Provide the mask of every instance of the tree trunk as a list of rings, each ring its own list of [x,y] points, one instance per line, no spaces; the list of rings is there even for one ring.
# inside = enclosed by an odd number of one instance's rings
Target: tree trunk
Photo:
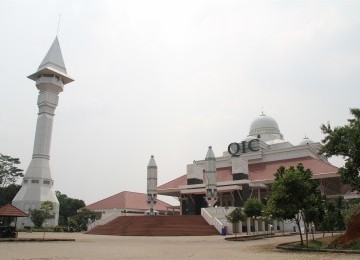
[[[305,236],[306,240],[306,246],[308,246],[308,238],[309,228],[309,224],[306,220],[304,215],[302,211],[301,213],[301,217],[303,221],[304,225]]]
[[[296,219],[296,223],[298,227],[300,235],[301,241],[301,245],[304,245],[303,240],[301,229],[300,224],[300,220],[298,219]]]
[[[308,240],[309,228],[309,223],[308,223],[304,221],[304,226],[306,237],[306,244],[308,247],[308,242],[309,238]]]
[[[315,229],[313,225],[312,226],[311,230],[312,232],[312,240],[314,241],[315,240],[314,235],[314,231]]]

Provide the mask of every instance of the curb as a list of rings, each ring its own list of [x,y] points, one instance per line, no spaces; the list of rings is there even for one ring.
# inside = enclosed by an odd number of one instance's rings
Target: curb
[[[280,244],[277,246],[275,247],[278,249],[294,251],[298,251],[315,252],[324,252],[337,253],[356,254],[360,254],[360,250],[352,250],[334,249],[322,249],[308,248],[304,248],[294,247],[290,245],[299,242],[289,242],[291,243],[286,243]]]
[[[282,237],[289,236],[293,236],[293,234],[283,234],[285,235],[280,234],[274,235],[266,234],[263,234],[259,235],[252,235],[240,236],[234,237],[236,236],[226,237],[225,240],[230,241],[242,241],[255,240],[269,238]]]
[[[76,240],[74,239],[52,239],[30,238],[19,238],[21,239],[13,238],[6,238],[4,239],[0,239],[0,243],[3,242],[54,242],[65,241],[69,241],[73,242]]]

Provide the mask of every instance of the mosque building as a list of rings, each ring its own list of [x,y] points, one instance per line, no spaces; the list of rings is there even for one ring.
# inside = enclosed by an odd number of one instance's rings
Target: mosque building
[[[240,142],[229,143],[228,149],[220,156],[215,158],[216,163],[216,186],[217,190],[215,207],[241,207],[246,200],[250,198],[264,199],[270,192],[270,188],[275,178],[274,174],[281,165],[286,168],[302,163],[306,169],[310,169],[313,173],[313,178],[319,181],[321,193],[329,197],[333,196],[344,195],[349,192],[349,188],[341,184],[338,168],[330,164],[319,152],[321,144],[305,137],[297,146],[285,140],[275,119],[263,113],[254,119],[250,126],[249,135]],[[158,194],[172,196],[179,198],[180,204],[180,211],[182,215],[196,215],[201,214],[201,209],[207,207],[206,194],[207,180],[206,176],[207,160],[201,159],[187,165],[187,173],[169,182],[159,186],[157,190]]]
[[[230,143],[221,156],[216,157],[210,145],[204,159],[194,161],[187,165],[187,173],[156,188],[151,188],[155,195],[162,195],[176,197],[179,201],[181,206],[166,206],[167,212],[170,207],[181,215],[201,215],[208,223],[216,228],[221,235],[226,228],[225,233],[230,234],[234,232],[233,227],[239,233],[246,232],[295,232],[297,228],[293,222],[272,220],[268,221],[249,218],[243,222],[233,225],[227,221],[226,216],[236,207],[242,207],[245,201],[251,198],[264,199],[270,194],[276,171],[282,166],[286,168],[302,163],[305,169],[310,169],[313,174],[312,178],[318,180],[320,192],[328,197],[342,196],[346,199],[351,197],[350,188],[342,184],[338,172],[338,168],[328,162],[319,152],[322,146],[319,142],[315,142],[306,137],[298,144],[294,145],[285,140],[275,119],[263,113],[254,119],[250,126],[249,135],[239,142]],[[156,166],[152,156],[148,166],[148,195],[149,197],[149,180],[157,179],[157,174],[149,176],[149,166]],[[147,211],[139,203],[132,203],[132,210],[139,209],[143,214]],[[101,210],[98,206],[99,202],[89,206],[93,210]],[[91,227],[94,227],[100,223],[105,223],[106,219],[101,219]],[[151,210],[151,202],[148,197],[148,202]],[[108,219],[113,219],[109,214]],[[113,218],[119,216],[113,214]],[[120,208],[111,206],[110,208]]]

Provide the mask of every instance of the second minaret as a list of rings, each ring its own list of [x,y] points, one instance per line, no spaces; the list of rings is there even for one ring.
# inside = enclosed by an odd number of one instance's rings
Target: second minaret
[[[147,169],[147,194],[148,198],[147,202],[149,206],[149,209],[150,215],[155,215],[155,213],[154,209],[157,199],[157,166],[153,155],[152,155],[148,164]]]

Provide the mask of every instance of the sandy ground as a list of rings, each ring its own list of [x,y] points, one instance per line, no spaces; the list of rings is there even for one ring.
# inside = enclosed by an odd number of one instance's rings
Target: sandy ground
[[[360,259],[360,255],[355,255],[324,253],[290,252],[274,249],[277,244],[299,240],[299,236],[270,238],[259,240],[237,242],[227,241],[221,236],[191,237],[128,237],[93,235],[88,235],[76,233],[46,233],[45,238],[74,238],[76,242],[0,242],[0,260],[9,259],[215,259],[219,260],[226,259],[275,259],[279,260],[284,259],[288,260],[301,259],[321,259],[325,260],[336,259]],[[43,233],[20,233],[18,238],[42,238]]]

